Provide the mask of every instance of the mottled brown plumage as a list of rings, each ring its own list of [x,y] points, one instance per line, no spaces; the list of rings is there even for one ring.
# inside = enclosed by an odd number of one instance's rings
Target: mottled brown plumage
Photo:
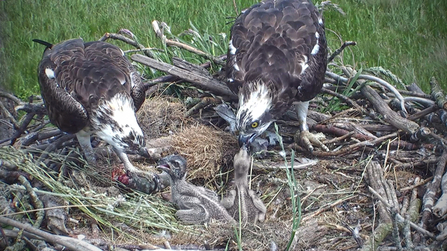
[[[237,221],[241,220],[244,223],[251,222],[249,223],[263,222],[265,218],[266,208],[261,200],[254,191],[249,189],[248,184],[248,175],[251,159],[246,149],[245,148],[241,148],[234,158],[234,180],[236,188],[235,190],[230,190],[228,196],[221,201],[222,206],[226,208],[229,214]]]
[[[138,153],[146,155],[143,133],[136,120],[135,113],[145,100],[144,89],[140,76],[119,47],[105,42],[85,42],[81,39],[72,39],[54,45],[38,40],[34,41],[48,45],[39,66],[38,77],[42,95],[51,122],[65,132],[70,133],[76,133],[79,142],[89,162],[95,163],[95,157],[90,142],[90,135],[95,134],[113,146],[118,155],[124,163],[127,169],[131,171],[136,171],[128,159],[126,153]]]
[[[327,51],[323,20],[314,5],[309,0],[266,0],[244,11],[236,20],[232,28],[226,68],[228,87],[239,96],[239,106],[236,115],[236,128],[239,132],[239,139],[241,144],[249,144],[256,137],[263,133],[273,121],[280,118],[294,102],[307,102],[316,96],[321,90],[326,69]],[[303,108],[298,108],[300,117],[305,117],[299,121],[305,123],[307,112],[307,106]],[[307,130],[307,126],[303,125],[301,130]]]
[[[164,171],[170,176],[172,202],[179,208],[175,215],[183,222],[191,224],[202,224],[208,222],[212,219],[225,221],[228,222],[235,222],[232,218],[220,204],[217,195],[214,191],[188,183],[185,179],[187,163],[183,157],[179,155],[169,155],[159,161],[158,168]]]

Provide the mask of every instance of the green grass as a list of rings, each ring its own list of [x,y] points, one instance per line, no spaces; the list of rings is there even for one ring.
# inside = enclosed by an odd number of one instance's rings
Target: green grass
[[[229,33],[230,26],[228,17],[236,16],[232,0],[121,0],[111,1],[99,0],[95,1],[77,0],[64,1],[54,0],[2,0],[0,4],[0,58],[1,62],[0,73],[0,85],[6,87],[23,98],[33,94],[39,94],[36,71],[44,47],[31,41],[36,38],[55,43],[67,39],[81,37],[85,40],[97,40],[106,32],[116,32],[122,28],[130,29],[138,38],[141,43],[147,46],[163,48],[160,42],[153,33],[151,23],[155,19],[166,22],[171,28],[174,36],[190,28],[192,23],[201,34],[209,34],[216,38],[219,33]],[[422,1],[418,0],[399,1],[395,0],[351,0],[335,1],[348,14],[344,16],[332,10],[324,12],[330,48],[335,49],[340,45],[338,37],[329,30],[335,31],[345,40],[354,40],[358,42],[357,46],[352,48],[352,53],[345,53],[345,63],[354,64],[365,69],[374,66],[381,66],[392,71],[407,83],[417,82],[427,90],[429,78],[434,75],[445,88],[447,75],[444,69],[447,69],[447,28],[446,24],[447,2],[443,0]],[[239,11],[253,4],[257,0],[236,0]],[[113,42],[125,48],[130,48],[120,42]],[[217,54],[223,50],[219,49],[213,53]]]
[[[31,41],[36,38],[55,43],[63,40],[80,37],[87,41],[99,39],[106,32],[116,32],[123,27],[129,29],[138,37],[139,42],[147,46],[163,48],[160,42],[155,36],[151,23],[154,19],[165,22],[171,26],[172,33],[177,35],[183,31],[191,28],[190,21],[203,33],[216,34],[229,31],[230,27],[227,17],[235,17],[236,13],[234,9],[233,1],[219,0],[190,0],[186,1],[170,0],[118,0],[110,1],[100,0],[96,1],[74,0],[67,1],[51,0],[38,1],[32,0],[5,0],[0,2],[1,49],[4,53],[2,65],[8,65],[8,70],[5,70],[6,76],[1,78],[0,83],[22,97],[40,93],[37,78],[37,66],[43,52],[44,47]],[[255,3],[255,0],[235,0],[238,6],[247,7]],[[122,46],[124,43],[112,42]]]
[[[435,76],[445,89],[447,85],[447,36],[447,15],[447,1],[441,0],[420,1],[414,0],[401,1],[397,0],[333,0],[347,13],[344,18],[334,11],[325,12],[326,27],[342,36],[343,40],[352,40],[358,42],[358,46],[352,47],[352,53],[345,53],[345,63],[351,64],[356,63],[357,67],[365,69],[375,66],[380,66],[393,72],[407,84],[418,83],[425,91],[429,91],[429,81],[431,76]],[[338,39],[329,29],[326,34],[334,46]]]

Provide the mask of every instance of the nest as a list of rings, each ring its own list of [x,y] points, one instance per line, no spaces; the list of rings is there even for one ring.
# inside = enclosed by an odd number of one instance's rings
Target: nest
[[[169,149],[164,152],[160,155],[179,154],[185,157],[188,163],[188,179],[199,180],[210,180],[216,177],[216,173],[222,172],[226,172],[232,164],[233,157],[237,150],[237,144],[236,137],[230,133],[203,125],[199,123],[191,117],[185,117],[186,106],[175,99],[163,96],[157,96],[151,99],[147,99],[137,114],[138,120],[141,127],[147,140],[149,147]]]
[[[184,156],[188,160],[189,178],[193,179],[198,178],[202,178],[207,180],[215,177],[217,173],[228,171],[228,166],[231,165],[233,157],[237,150],[237,143],[236,138],[232,134],[219,130],[214,129],[203,125],[193,125],[185,128],[173,137],[173,146],[176,152]]]

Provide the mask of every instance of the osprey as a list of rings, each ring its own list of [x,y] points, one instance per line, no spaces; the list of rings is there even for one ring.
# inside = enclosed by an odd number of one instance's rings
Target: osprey
[[[50,121],[64,132],[76,134],[78,140],[88,162],[92,164],[96,163],[94,152],[89,138],[93,133],[112,146],[128,171],[138,171],[130,162],[126,153],[148,155],[142,130],[138,124],[135,113],[145,100],[145,91],[139,74],[126,58],[123,51],[116,46],[105,42],[96,41],[92,42],[85,42],[81,39],[72,39],[54,45],[38,40],[32,40],[47,46],[38,68],[38,78],[43,99]]]
[[[239,102],[236,114],[236,128],[239,132],[239,145],[250,145],[254,139],[265,131],[274,120],[279,118],[294,104],[297,112],[301,133],[297,137],[310,151],[314,150],[310,142],[326,149],[309,131],[306,121],[309,101],[319,93],[322,87],[327,64],[327,47],[323,20],[316,8],[309,0],[266,0],[244,11],[236,20],[231,30],[226,69],[227,84],[232,91],[238,95]]]

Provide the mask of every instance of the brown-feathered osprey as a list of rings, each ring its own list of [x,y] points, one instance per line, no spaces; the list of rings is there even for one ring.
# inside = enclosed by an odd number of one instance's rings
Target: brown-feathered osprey
[[[38,40],[33,40],[47,46],[38,69],[38,76],[41,92],[50,121],[63,131],[69,133],[75,133],[88,162],[94,164],[96,160],[90,141],[90,135],[95,134],[112,146],[119,157],[123,162],[128,171],[138,171],[130,162],[126,153],[138,153],[142,155],[147,155],[143,133],[137,122],[135,113],[141,106],[145,98],[143,85],[139,74],[126,58],[122,50],[116,46],[105,42],[85,42],[81,39],[72,39],[54,45]]]
[[[264,132],[274,120],[280,118],[295,102],[301,131],[299,138],[311,151],[313,148],[310,142],[323,146],[308,130],[306,119],[309,101],[319,93],[322,87],[326,69],[327,47],[323,20],[314,5],[309,0],[265,0],[244,11],[236,20],[231,30],[226,69],[228,85],[232,91],[238,94],[239,100],[238,109],[236,115],[236,128],[239,132],[239,145],[248,145],[258,136]]]

